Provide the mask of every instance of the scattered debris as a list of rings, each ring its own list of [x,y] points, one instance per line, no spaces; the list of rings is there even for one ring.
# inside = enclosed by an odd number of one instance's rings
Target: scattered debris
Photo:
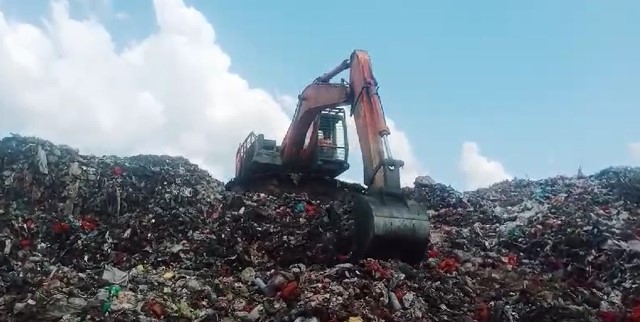
[[[99,157],[82,155],[76,150],[34,138],[14,136],[0,140],[0,316],[11,321],[98,321],[107,318],[119,321],[300,321],[640,321],[640,179],[639,168],[608,168],[592,176],[558,177],[537,181],[516,179],[464,194],[425,177],[404,192],[429,209],[433,228],[427,260],[415,267],[400,262],[369,259],[356,263],[343,263],[345,248],[340,246],[348,234],[348,202],[309,199],[304,195],[291,194],[233,193],[225,191],[222,184],[185,159],[165,156]]]

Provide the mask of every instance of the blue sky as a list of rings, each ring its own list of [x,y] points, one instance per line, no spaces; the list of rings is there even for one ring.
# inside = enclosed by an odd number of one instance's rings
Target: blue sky
[[[312,79],[340,62],[356,47],[370,52],[386,113],[408,136],[419,159],[436,179],[459,186],[463,178],[456,167],[464,141],[477,141],[483,155],[501,162],[510,173],[517,176],[543,177],[558,173],[574,173],[580,165],[589,173],[607,166],[633,163],[626,148],[629,143],[640,141],[640,89],[640,1],[634,1],[407,1],[402,5],[384,1],[330,1],[297,3],[286,1],[216,1],[192,0],[186,2],[205,14],[217,32],[217,40],[232,59],[232,70],[240,74],[254,86],[264,88],[275,94],[295,95]],[[104,19],[119,45],[142,38],[155,29],[151,1],[112,0],[112,12],[126,12],[128,19]],[[0,0],[0,7],[6,15],[36,22],[49,11],[48,0]]]

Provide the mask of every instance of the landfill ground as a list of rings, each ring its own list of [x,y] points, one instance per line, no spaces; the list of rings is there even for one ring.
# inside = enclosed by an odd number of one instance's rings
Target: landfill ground
[[[421,177],[417,185],[405,190],[408,196],[428,209],[433,228],[427,259],[419,265],[369,259],[353,264],[344,262],[343,244],[349,230],[349,206],[338,201],[309,200],[303,195],[224,192],[224,185],[186,159],[166,156],[98,157],[79,154],[77,150],[35,138],[14,136],[0,140],[0,321],[294,321],[298,322],[417,321],[573,321],[640,322],[640,168],[608,168],[590,176],[557,177],[535,181],[516,179],[464,194]]]

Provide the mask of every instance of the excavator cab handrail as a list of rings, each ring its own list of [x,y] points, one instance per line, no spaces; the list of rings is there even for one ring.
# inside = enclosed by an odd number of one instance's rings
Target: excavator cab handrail
[[[249,148],[257,139],[257,136],[252,130],[245,139],[239,146],[236,153],[235,166],[235,174],[238,178],[241,174],[245,157],[245,153]]]

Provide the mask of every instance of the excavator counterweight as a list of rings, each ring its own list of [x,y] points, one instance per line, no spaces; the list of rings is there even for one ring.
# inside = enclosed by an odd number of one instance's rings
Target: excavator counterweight
[[[354,220],[351,260],[358,260],[366,257],[383,258],[397,258],[414,264],[424,259],[429,240],[430,227],[426,211],[415,204],[408,203],[401,192],[400,171],[405,162],[393,159],[388,141],[389,132],[377,90],[377,82],[373,75],[369,56],[365,51],[357,50],[337,67],[317,78],[302,91],[290,126],[281,145],[252,132],[239,146],[236,156],[236,177],[226,185],[229,190],[277,192],[305,192],[315,195],[324,195],[334,199],[349,196],[353,202],[352,213]],[[344,106],[350,106],[350,116],[354,117],[363,160],[363,169],[365,189],[361,186],[345,184],[335,178],[349,169],[348,157],[349,153]],[[331,79],[347,69],[350,74],[348,83],[331,83]]]

